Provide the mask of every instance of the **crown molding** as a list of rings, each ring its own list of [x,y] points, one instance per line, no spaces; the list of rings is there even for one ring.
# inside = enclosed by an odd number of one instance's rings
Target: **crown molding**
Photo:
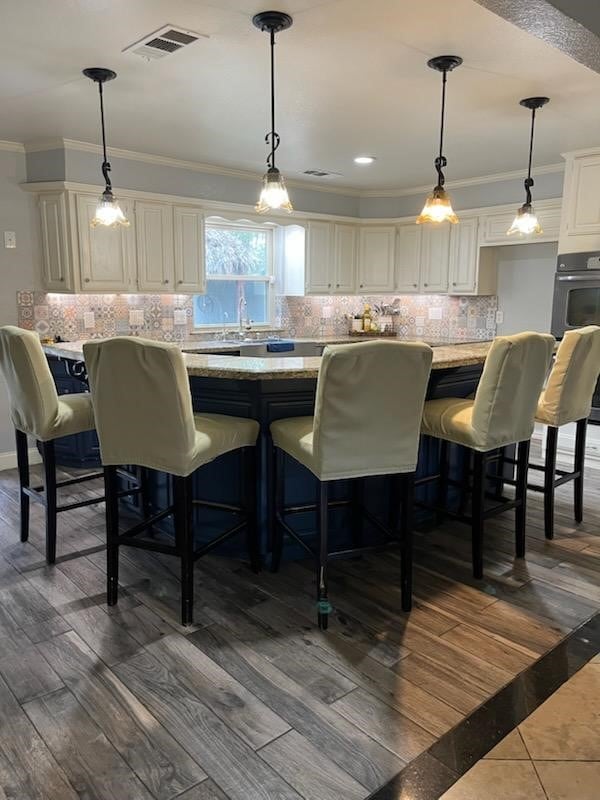
[[[208,174],[212,174],[260,182],[262,174],[249,171],[202,163],[124,149],[108,147],[108,153],[110,157],[130,160]],[[285,181],[289,187],[361,198],[378,198],[403,197],[422,194],[430,192],[432,184],[398,189],[378,189],[362,190],[354,187],[336,186],[328,186],[299,180],[289,179]],[[73,150],[102,155],[102,146],[92,143],[69,139],[56,138],[25,143],[18,146],[27,153],[39,152],[58,149]],[[511,171],[449,181],[444,185],[448,188],[453,189],[506,181],[523,178],[525,172],[521,169]],[[561,162],[537,167],[533,171],[534,176],[564,172],[565,164]],[[7,143],[17,146],[19,143]]]
[[[445,188],[461,188],[524,178],[525,173],[523,169],[470,178],[453,180],[445,182]],[[402,197],[431,192],[432,184],[403,189],[375,190],[365,190],[360,192],[360,197]],[[555,174],[564,172],[565,166],[563,162],[540,166],[532,170],[532,175],[537,176],[547,174]]]
[[[4,140],[0,140],[0,151],[16,152],[21,153],[25,153],[25,148],[23,143],[12,141]]]

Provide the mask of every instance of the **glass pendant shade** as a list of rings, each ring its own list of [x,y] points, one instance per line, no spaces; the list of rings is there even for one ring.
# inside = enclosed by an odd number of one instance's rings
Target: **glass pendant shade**
[[[430,222],[437,223],[448,222],[455,224],[459,222],[459,218],[454,211],[451,202],[450,196],[441,186],[436,186],[431,194],[427,198],[422,211],[416,221],[417,225]]]
[[[112,193],[105,191],[98,200],[94,216],[90,223],[93,228],[100,226],[116,228],[120,226],[125,227],[129,227],[130,223],[124,214],[117,200]]]
[[[530,204],[524,204],[518,211],[516,216],[511,226],[507,232],[509,236],[514,235],[525,236],[542,234],[543,230],[533,209]]]
[[[263,184],[258,203],[255,208],[258,213],[265,213],[271,210],[284,210],[290,213],[294,210],[290,201],[284,179],[277,168],[270,168],[263,178]]]

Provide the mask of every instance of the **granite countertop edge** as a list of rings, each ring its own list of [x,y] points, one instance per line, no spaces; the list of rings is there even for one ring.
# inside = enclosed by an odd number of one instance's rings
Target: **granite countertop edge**
[[[213,355],[183,352],[188,372],[191,377],[207,377],[240,380],[307,379],[318,377],[321,358],[316,356],[304,357],[273,357],[265,358],[230,355]],[[490,346],[490,340],[484,342],[440,345],[433,348],[433,370],[453,368],[483,364]],[[46,344],[42,346],[47,355],[65,359],[79,361],[83,360],[82,341],[73,342]],[[323,343],[354,341],[349,336],[346,340],[340,337],[326,337],[328,338],[296,340]]]

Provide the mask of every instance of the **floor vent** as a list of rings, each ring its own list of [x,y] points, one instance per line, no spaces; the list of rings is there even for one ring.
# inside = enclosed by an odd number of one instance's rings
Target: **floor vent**
[[[208,38],[206,35],[183,29],[179,29],[171,25],[166,25],[137,41],[125,48],[123,52],[135,54],[147,60],[163,58],[195,42],[200,38]]]

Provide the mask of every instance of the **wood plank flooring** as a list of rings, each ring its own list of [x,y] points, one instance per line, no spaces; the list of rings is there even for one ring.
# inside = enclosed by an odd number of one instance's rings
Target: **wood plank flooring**
[[[600,609],[600,469],[591,467],[587,475],[584,524],[578,526],[572,521],[571,485],[557,489],[556,540],[544,541],[541,496],[530,494],[527,561],[514,562],[512,515],[488,522],[483,582],[471,579],[469,530],[453,522],[415,538],[415,608],[409,616],[400,613],[399,560],[395,551],[334,563],[330,591],[335,609],[327,634],[316,628],[314,575],[310,563],[283,563],[280,573],[254,575],[243,562],[211,556],[196,565],[195,625],[187,630],[179,627],[178,563],[169,557],[122,549],[120,605],[109,610],[104,601],[104,508],[82,508],[59,518],[58,564],[45,566],[43,509],[33,504],[30,542],[18,542],[19,514],[15,471],[0,472],[0,797],[28,800],[114,800],[364,800],[478,706]],[[100,487],[90,483],[76,496],[86,496]]]

